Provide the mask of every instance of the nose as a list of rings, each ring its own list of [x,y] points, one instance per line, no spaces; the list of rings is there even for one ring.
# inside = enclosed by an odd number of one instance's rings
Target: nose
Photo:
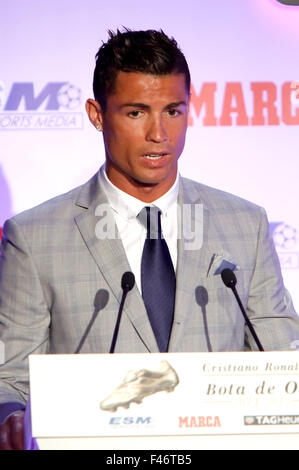
[[[148,126],[146,134],[146,140],[158,143],[164,142],[168,140],[168,137],[166,129],[161,116],[156,116],[151,118],[149,123]]]

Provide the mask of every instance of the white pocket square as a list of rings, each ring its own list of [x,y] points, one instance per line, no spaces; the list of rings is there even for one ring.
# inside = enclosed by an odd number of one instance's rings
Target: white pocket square
[[[231,260],[231,257],[229,253],[225,252],[224,252],[220,254],[214,254],[209,268],[208,275],[211,273],[214,275],[218,275],[221,274],[222,270],[227,268],[232,270],[235,271],[239,270],[240,268],[235,262]]]

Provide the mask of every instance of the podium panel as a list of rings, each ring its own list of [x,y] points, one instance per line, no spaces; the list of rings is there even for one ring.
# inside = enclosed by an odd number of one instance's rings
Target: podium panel
[[[127,450],[166,449],[172,450],[197,449],[299,449],[299,354],[295,352],[180,353],[156,354],[30,355],[30,383],[32,434],[36,439],[40,449],[123,449]]]
[[[168,450],[172,451],[195,450],[299,450],[299,435],[290,434],[223,435],[177,436],[166,437],[164,436],[149,436],[151,437],[136,436],[130,437],[126,436],[114,438],[38,438],[37,443],[40,450],[109,450],[113,451],[118,450]]]

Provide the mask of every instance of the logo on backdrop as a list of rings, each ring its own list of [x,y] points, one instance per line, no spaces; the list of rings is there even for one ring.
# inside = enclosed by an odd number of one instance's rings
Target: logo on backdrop
[[[299,246],[298,231],[292,226],[284,222],[270,222],[270,232],[273,238],[278,254],[280,261],[281,267],[284,269],[299,269]]]
[[[38,88],[33,82],[14,82],[8,90],[2,81],[0,84],[0,130],[36,130],[79,129],[83,129],[83,114],[80,110],[82,103],[82,93],[80,88],[69,82],[64,81],[62,82],[49,82]]]
[[[240,82],[226,82],[225,84],[214,82],[203,82],[200,87],[196,84],[191,84],[191,103],[189,121],[189,125],[192,126],[199,120],[203,126],[268,126],[291,125],[299,125],[299,80],[287,81],[279,85],[271,81],[254,81],[247,84]]]

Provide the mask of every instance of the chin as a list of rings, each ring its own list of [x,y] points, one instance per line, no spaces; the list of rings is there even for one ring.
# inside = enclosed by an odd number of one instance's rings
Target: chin
[[[145,175],[147,176],[140,177],[135,179],[135,182],[140,186],[155,186],[160,185],[164,183],[167,184],[167,181],[175,181],[175,177],[174,179],[168,175]]]

